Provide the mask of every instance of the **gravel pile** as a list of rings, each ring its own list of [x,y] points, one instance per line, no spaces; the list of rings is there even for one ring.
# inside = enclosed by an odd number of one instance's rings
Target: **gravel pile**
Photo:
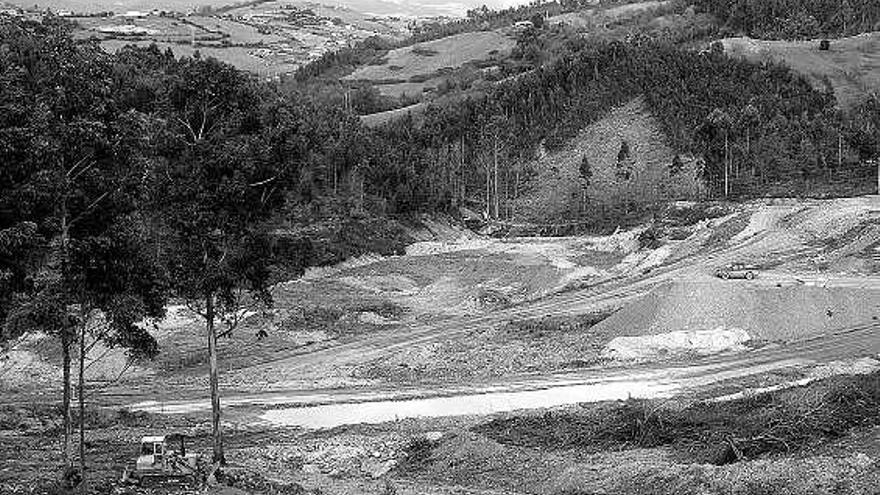
[[[763,341],[795,341],[854,325],[870,322],[876,317],[880,317],[880,291],[856,288],[799,286],[776,287],[756,286],[744,281],[724,281],[708,276],[697,279],[673,282],[660,287],[641,299],[628,305],[596,326],[593,330],[617,336],[636,336],[666,334],[673,332],[701,332],[723,330],[745,331],[753,339]]]

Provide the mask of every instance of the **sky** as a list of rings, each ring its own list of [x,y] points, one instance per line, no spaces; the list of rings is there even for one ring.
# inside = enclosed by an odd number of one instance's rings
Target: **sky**
[[[528,2],[528,0],[324,0],[318,2],[330,5],[341,5],[363,13],[378,15],[463,15],[467,10],[484,4],[491,8],[503,8]],[[49,7],[55,10],[69,10],[77,12],[113,11],[122,13],[128,11],[147,11],[152,9],[186,11],[205,5],[220,6],[236,3],[236,0],[1,0],[12,4],[27,7],[36,5],[42,8]],[[289,3],[301,3],[293,0]]]

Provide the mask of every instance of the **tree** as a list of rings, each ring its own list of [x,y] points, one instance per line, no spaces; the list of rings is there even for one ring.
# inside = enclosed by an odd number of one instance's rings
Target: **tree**
[[[682,172],[684,166],[682,161],[679,155],[675,155],[672,160],[669,167],[669,175],[673,177],[677,175]]]
[[[501,113],[487,116],[482,127],[483,131],[482,139],[486,141],[491,150],[491,158],[485,162],[486,180],[486,212],[498,220],[500,212],[500,198],[498,186],[500,161],[503,159],[502,155],[505,151],[510,126],[507,118]]]
[[[212,409],[213,462],[225,464],[222,435],[217,350],[217,339],[234,330],[248,307],[265,307],[272,304],[268,284],[271,257],[267,219],[283,205],[289,177],[295,170],[287,161],[299,160],[299,156],[281,157],[277,150],[286,143],[271,140],[276,134],[266,129],[270,117],[286,110],[284,104],[268,109],[256,84],[247,75],[215,60],[181,59],[166,81],[161,119],[169,124],[157,136],[156,157],[148,180],[149,202],[162,232],[162,256],[170,276],[172,293],[186,301],[205,321]],[[218,333],[218,322],[226,326]]]
[[[539,12],[534,14],[530,17],[530,21],[535,29],[542,29],[544,26],[544,15]]]
[[[723,133],[724,141],[724,160],[723,165],[724,169],[723,173],[724,181],[724,196],[727,197],[730,191],[729,181],[731,156],[730,156],[729,133],[732,123],[731,117],[725,112],[719,108],[715,108],[707,117],[707,121],[715,128],[719,130]]]
[[[616,175],[619,180],[629,180],[631,176],[631,153],[630,146],[627,140],[622,140],[620,148],[617,155],[616,168]]]
[[[84,369],[86,329],[95,315],[103,315],[108,323],[98,339],[134,350],[135,354],[152,355],[156,346],[151,337],[133,323],[147,316],[160,316],[164,305],[157,288],[162,282],[152,263],[131,250],[121,250],[122,246],[139,247],[141,239],[124,240],[139,231],[129,220],[137,207],[139,180],[143,173],[136,158],[136,143],[143,131],[139,117],[119,112],[112,97],[108,56],[97,45],[74,43],[67,24],[48,16],[42,23],[16,20],[0,20],[0,39],[6,48],[0,52],[0,130],[6,138],[0,154],[4,167],[0,190],[0,263],[0,297],[12,302],[8,311],[4,310],[4,338],[40,328],[61,342],[62,365],[63,457],[67,474],[74,463],[71,451],[71,366],[73,346],[79,341],[80,475],[85,476],[84,433],[85,384]],[[98,253],[104,253],[104,260],[120,258],[112,270],[99,270]],[[137,266],[123,269],[128,262]]]
[[[592,177],[592,168],[586,155],[584,155],[579,166],[579,175],[581,183],[581,201],[582,209],[586,209],[587,195],[587,190],[590,185]]]

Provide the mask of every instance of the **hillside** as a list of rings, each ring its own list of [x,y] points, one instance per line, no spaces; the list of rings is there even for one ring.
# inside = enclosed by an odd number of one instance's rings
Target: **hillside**
[[[656,120],[648,109],[643,98],[639,98],[613,109],[602,119],[588,126],[571,139],[561,150],[550,152],[525,166],[535,174],[521,187],[526,192],[524,196],[514,201],[515,219],[544,223],[557,223],[565,219],[573,220],[580,216],[581,208],[595,208],[601,205],[614,208],[629,202],[642,204],[663,200],[697,198],[705,192],[694,160],[683,160],[683,169],[671,177],[670,168],[675,155]],[[624,140],[629,148],[629,157],[618,165],[618,156]],[[581,177],[581,167],[585,159],[589,163],[590,178]],[[584,189],[589,203],[581,205]],[[629,174],[629,179],[623,178],[622,173]]]
[[[771,60],[785,64],[797,72],[807,77],[817,90],[826,90],[826,83],[830,84],[841,107],[847,109],[855,107],[880,90],[880,31],[831,41],[829,51],[819,50],[820,40],[782,41],[761,40],[744,37],[722,39],[726,51],[730,56],[743,58],[756,62]]]

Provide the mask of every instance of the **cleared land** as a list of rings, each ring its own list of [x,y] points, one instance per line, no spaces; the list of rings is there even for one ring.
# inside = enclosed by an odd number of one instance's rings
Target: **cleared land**
[[[647,109],[642,99],[637,99],[613,109],[600,120],[588,126],[568,142],[563,149],[543,155],[525,167],[532,178],[521,186],[524,193],[513,203],[516,219],[537,222],[550,222],[559,218],[572,218],[578,213],[585,183],[579,172],[583,160],[587,160],[592,174],[586,192],[586,197],[608,205],[624,201],[649,202],[666,199],[682,199],[698,197],[701,193],[701,184],[696,178],[696,164],[691,160],[684,159],[682,171],[675,177],[670,176],[669,167],[675,156],[653,116]],[[619,170],[617,163],[618,155],[624,142],[628,144],[630,157],[625,164],[631,179],[623,181],[616,176]]]
[[[786,64],[796,71],[808,77],[815,87],[825,89],[825,77],[830,81],[840,105],[845,108],[854,106],[863,101],[866,96],[880,89],[880,33],[875,32],[842,39],[831,40],[830,49],[826,51],[819,50],[819,40],[795,41],[767,41],[741,37],[723,40],[726,52],[732,56],[741,56],[753,61],[775,60]]]
[[[257,55],[254,49],[242,47],[233,47],[221,48],[206,46],[198,46],[194,49],[191,45],[159,42],[155,44],[162,50],[171,49],[176,56],[192,56],[197,49],[203,56],[212,57],[241,69],[266,77],[273,76],[294,71],[299,66],[295,63],[288,63],[283,61],[273,62]],[[114,52],[127,45],[132,44],[140,46],[149,46],[155,42],[149,41],[143,41],[133,42],[125,40],[108,40],[102,42],[102,46],[109,51]]]
[[[363,258],[275,287],[276,309],[269,315],[254,315],[219,348],[225,388],[245,392],[255,387],[275,390],[408,383],[455,383],[462,379],[484,381],[533,372],[549,373],[600,365],[614,358],[605,349],[617,337],[663,336],[672,332],[707,332],[710,345],[715,331],[745,331],[747,338],[729,349],[741,351],[770,342],[787,344],[871,321],[880,314],[876,256],[880,235],[875,228],[880,216],[876,200],[861,198],[849,200],[757,203],[709,215],[698,207],[683,205],[681,211],[669,213],[659,245],[643,246],[639,240],[644,228],[599,237],[486,239],[450,229],[441,240],[413,244],[405,256]],[[154,362],[139,364],[139,373],[148,373],[157,393],[185,396],[204,385],[206,364],[200,319],[177,309],[159,327],[160,357]],[[44,376],[40,383],[50,386],[58,375],[58,354],[52,341],[22,340],[0,377],[9,386],[26,384],[30,376]],[[755,262],[764,267],[756,281],[721,281],[710,277],[715,267],[731,261]],[[691,353],[702,353],[697,339],[682,348],[680,339],[667,338],[668,350],[645,358],[651,361],[689,358]],[[122,376],[122,384],[140,387],[142,375]],[[602,323],[595,315],[621,309]],[[729,348],[709,345],[716,353]],[[261,328],[269,335],[258,339]]]
[[[880,349],[876,333],[880,280],[874,255],[880,245],[880,205],[875,197],[810,202],[787,200],[711,206],[682,202],[659,219],[661,245],[644,246],[638,239],[645,228],[597,237],[489,239],[449,227],[432,229],[438,237],[412,245],[404,256],[359,258],[337,266],[310,271],[302,280],[278,285],[273,317],[254,315],[220,347],[229,460],[251,479],[333,493],[373,493],[449,494],[467,492],[557,494],[602,491],[622,494],[728,492],[746,484],[763,493],[824,493],[829,486],[846,495],[868,494],[876,485],[877,442],[876,403],[876,357],[857,359]],[[110,491],[124,463],[132,463],[137,437],[168,427],[193,434],[197,451],[206,452],[209,446],[203,333],[198,318],[175,307],[157,329],[162,355],[114,384],[107,380],[124,360],[117,353],[106,366],[90,364],[94,400],[87,435],[97,485]],[[55,342],[37,338],[20,341],[0,364],[0,381],[9,398],[1,411],[0,484],[13,494],[49,484],[56,475],[45,463],[57,463],[58,420],[49,403],[57,400],[58,354]],[[635,367],[604,352],[617,337],[662,337],[671,330],[712,331],[740,327],[752,338],[742,346],[711,348],[720,355],[703,356],[699,338],[681,348],[680,341]],[[395,400],[435,397],[440,393],[453,416],[474,397],[499,399],[494,411],[508,411],[528,394],[530,410],[434,418],[404,418],[375,425],[350,425],[364,420],[375,405],[349,402],[387,400],[389,418],[411,413]],[[278,426],[271,421],[310,414],[315,404],[339,404],[350,416],[315,415],[314,421],[343,421],[332,431]],[[757,262],[766,267],[755,281],[723,281],[707,278],[714,268],[733,261]],[[564,405],[627,396],[627,379],[666,385],[632,395],[666,397],[661,401]],[[153,400],[152,412],[190,410],[182,415],[129,412],[120,405]],[[571,386],[612,386],[580,399]],[[239,484],[249,493],[271,493],[266,484]],[[834,435],[808,433],[814,424],[830,426]],[[739,315],[738,301],[759,317]],[[721,405],[703,407],[700,401],[716,398]],[[864,378],[833,378],[840,374],[863,374]]]

